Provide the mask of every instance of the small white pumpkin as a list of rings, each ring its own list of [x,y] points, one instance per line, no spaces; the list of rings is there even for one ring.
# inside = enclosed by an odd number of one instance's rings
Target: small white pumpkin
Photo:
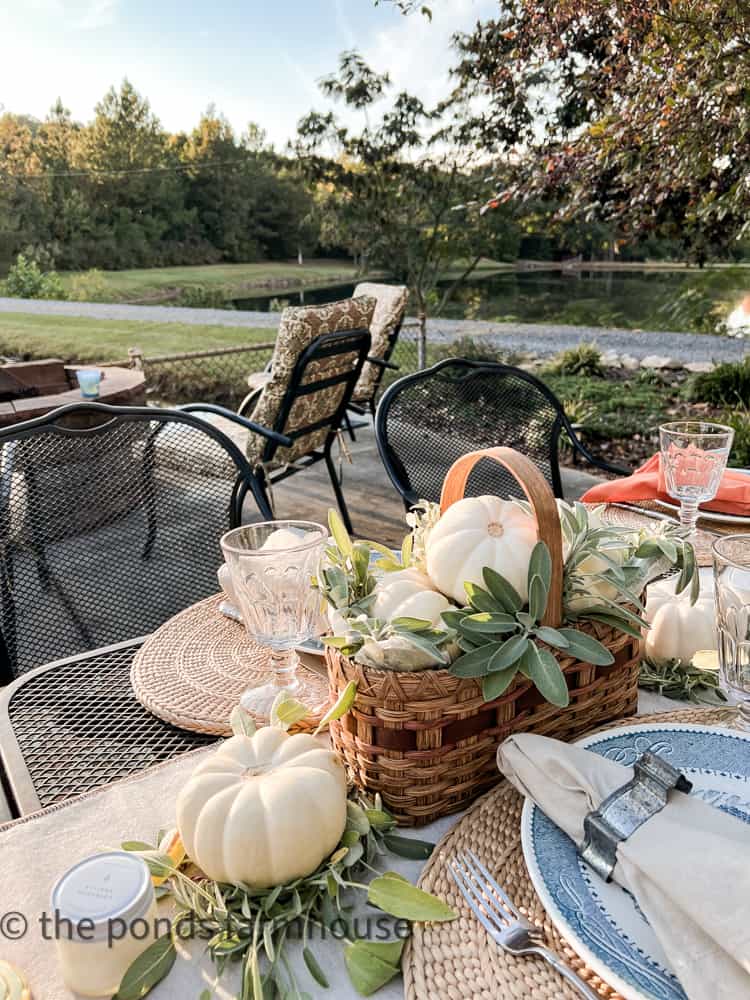
[[[527,579],[530,557],[537,540],[537,522],[517,505],[494,496],[482,496],[462,499],[451,505],[431,530],[426,542],[426,566],[428,575],[437,589],[463,606],[466,602],[465,581],[484,587],[483,568],[488,567],[503,575],[516,590],[525,603],[528,597]]]
[[[373,617],[389,622],[396,618],[413,618],[429,621],[435,626],[442,626],[441,614],[452,607],[449,601],[437,591],[429,577],[415,568],[407,568],[385,574],[377,585],[371,613]]]
[[[31,1000],[31,992],[27,982],[22,972],[17,968],[4,960],[0,960],[0,1000]]]
[[[177,826],[187,854],[209,878],[221,882],[246,884],[253,888],[267,888],[310,874],[337,846],[345,828],[347,791],[344,767],[338,755],[307,734],[290,735],[277,727],[265,726],[250,737],[236,734],[198,766],[179,794],[176,807]]]
[[[717,648],[716,616],[713,593],[701,594],[695,605],[691,605],[687,592],[676,596],[669,588],[669,581],[661,581],[647,589],[646,618],[650,626],[645,636],[644,649],[646,656],[656,663],[674,660],[689,663],[698,650],[713,649]]]

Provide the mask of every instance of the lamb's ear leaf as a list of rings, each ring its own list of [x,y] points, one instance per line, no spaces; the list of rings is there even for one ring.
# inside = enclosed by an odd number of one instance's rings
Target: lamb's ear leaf
[[[352,706],[356,697],[357,687],[356,681],[350,681],[341,692],[337,700],[325,714],[318,725],[313,735],[318,735],[327,724],[340,718],[348,712]]]
[[[492,612],[497,610],[496,603],[492,595],[482,588],[475,584],[470,582],[464,582],[464,588],[472,608],[478,611]]]
[[[542,541],[538,541],[532,551],[529,564],[528,575],[529,587],[533,576],[538,575],[541,579],[547,592],[549,591],[552,568],[551,557],[547,545]]]
[[[565,651],[566,655],[576,657],[583,662],[595,665],[608,666],[614,662],[614,655],[601,642],[581,631],[573,628],[560,628],[560,632],[568,641],[568,645]]]
[[[530,643],[524,662],[531,680],[545,699],[557,707],[566,707],[569,703],[569,693],[565,677],[557,659],[550,651]]]
[[[270,724],[286,730],[310,714],[307,706],[292,697],[288,690],[282,688],[277,695],[271,707],[270,716]]]
[[[328,513],[328,522],[330,531],[341,553],[346,556],[351,556],[353,552],[353,544],[351,539],[338,512],[331,508]]]
[[[543,581],[541,575],[535,574],[530,578],[529,585],[529,613],[534,621],[537,622],[541,620],[546,609],[548,598],[548,590]]]
[[[483,697],[486,702],[495,700],[506,691],[513,681],[517,673],[517,668],[515,665],[505,670],[493,672],[483,678],[482,683],[482,689]]]
[[[507,580],[494,570],[486,566],[483,570],[483,579],[488,591],[501,606],[503,611],[514,613],[523,607],[523,602],[517,591]],[[498,610],[495,608],[482,608],[481,610]]]
[[[230,715],[230,726],[234,735],[242,735],[250,737],[254,736],[257,727],[253,718],[243,709],[241,705],[236,705]]]

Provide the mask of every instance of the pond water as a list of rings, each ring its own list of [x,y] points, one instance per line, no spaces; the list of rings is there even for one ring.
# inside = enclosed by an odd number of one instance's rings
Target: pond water
[[[504,272],[478,276],[465,284],[444,311],[446,317],[502,321],[556,323],[641,329],[704,332],[719,332],[728,318],[750,293],[750,268],[736,267],[702,270],[681,268],[673,270],[611,271],[598,270],[554,271],[535,270]],[[286,289],[275,294],[232,300],[236,308],[266,311],[280,309],[288,305],[317,304],[348,296],[353,292],[354,284],[342,284],[319,289],[294,291]],[[747,298],[747,319],[750,324],[750,302]]]

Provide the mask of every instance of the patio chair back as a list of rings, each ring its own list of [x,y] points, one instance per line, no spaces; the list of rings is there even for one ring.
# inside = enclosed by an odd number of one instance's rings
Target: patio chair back
[[[252,412],[252,420],[292,439],[292,447],[286,447],[259,435],[249,434],[248,457],[258,463],[273,465],[290,463],[320,451],[328,452],[338,430],[370,347],[371,339],[369,328],[364,327],[320,334],[297,357],[285,384],[268,385],[264,388],[258,404]],[[273,419],[268,421],[266,409],[273,410]]]
[[[377,408],[376,435],[380,455],[390,478],[408,507],[419,499],[439,501],[443,480],[452,463],[464,453],[498,445],[511,447],[525,454],[540,468],[558,498],[562,496],[558,454],[559,437],[563,429],[576,438],[560,402],[539,379],[520,369],[497,363],[447,359],[421,372],[402,378],[389,387]],[[467,497],[488,494],[519,497],[524,495],[516,480],[496,462],[482,460],[472,471],[466,491]]]
[[[0,627],[7,660],[1,681],[49,661],[148,633],[181,609],[218,591],[216,572],[222,561],[219,536],[240,522],[243,500],[251,490],[265,519],[271,516],[247,461],[233,441],[200,418],[178,411],[84,403],[70,405],[0,432],[0,545],[2,549],[2,577],[0,581]]]
[[[386,363],[390,361],[396,346],[405,314],[409,294],[407,286],[368,282],[361,282],[354,289],[353,296],[371,296],[377,301],[370,326],[372,340],[369,355],[355,387],[352,399],[357,404],[369,406],[374,412],[374,405],[386,370],[385,366],[374,363],[372,359],[376,359]]]

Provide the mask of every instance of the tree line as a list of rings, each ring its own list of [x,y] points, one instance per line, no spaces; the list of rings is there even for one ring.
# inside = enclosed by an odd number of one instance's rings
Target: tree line
[[[145,100],[126,79],[118,89],[112,88],[96,107],[94,119],[86,125],[74,121],[59,99],[43,122],[21,114],[0,114],[0,263],[9,261],[22,251],[45,266],[64,269],[149,267],[163,265],[289,258],[317,242],[312,198],[306,185],[301,182],[293,161],[267,146],[263,132],[253,124],[239,137],[223,117],[210,108],[190,133],[168,133]]]

